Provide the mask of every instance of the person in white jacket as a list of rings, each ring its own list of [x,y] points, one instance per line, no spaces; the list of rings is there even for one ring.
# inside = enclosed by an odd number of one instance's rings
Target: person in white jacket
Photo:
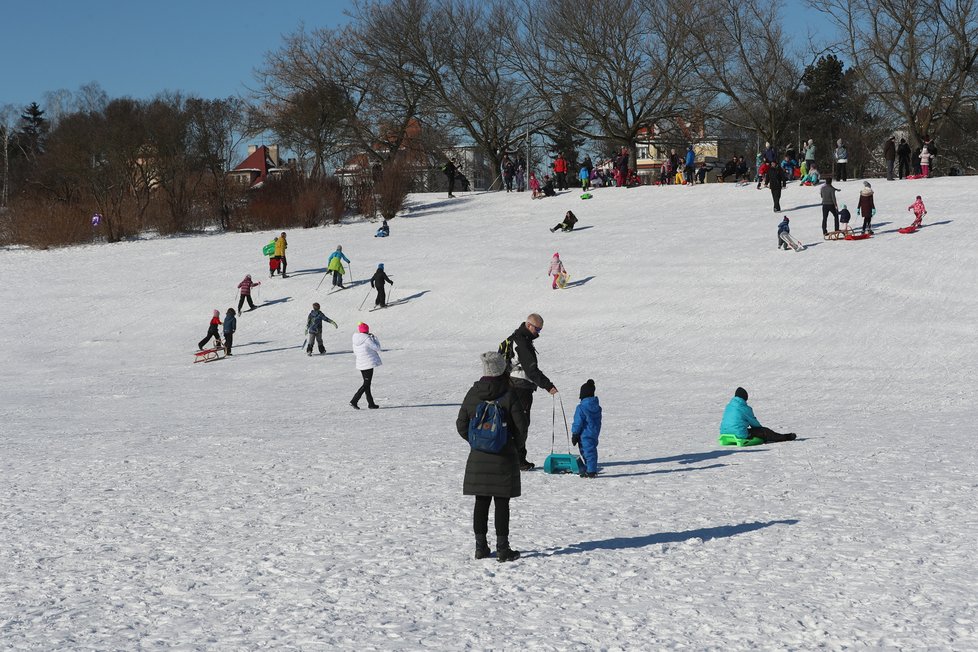
[[[352,345],[356,360],[356,367],[361,373],[363,381],[361,386],[353,397],[350,403],[354,409],[359,409],[358,402],[361,397],[366,394],[369,409],[375,409],[379,407],[373,399],[371,391],[371,384],[374,369],[382,365],[380,354],[381,346],[378,340],[369,330],[369,326],[361,322],[358,326],[358,332],[352,336]]]

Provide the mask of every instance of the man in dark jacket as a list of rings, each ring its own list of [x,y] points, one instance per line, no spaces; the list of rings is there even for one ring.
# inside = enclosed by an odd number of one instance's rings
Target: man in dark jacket
[[[774,204],[774,212],[781,212],[780,199],[785,178],[784,172],[780,166],[776,165],[769,165],[768,169],[765,176],[765,181],[769,187],[771,192]]]
[[[911,152],[912,154],[911,148],[904,138],[901,138],[900,142],[897,148],[897,153],[899,161],[899,178],[903,179],[910,174]]]
[[[448,197],[450,198],[454,197],[453,193],[457,171],[457,167],[451,159],[450,159],[441,167],[446,176],[448,181]]]
[[[503,411],[510,436],[502,451],[494,453],[471,449],[467,459],[463,483],[463,494],[476,496],[473,514],[473,528],[476,542],[475,559],[482,559],[491,555],[487,539],[489,506],[495,502],[494,519],[498,562],[512,561],[519,558],[520,552],[510,548],[509,535],[510,498],[521,496],[521,483],[518,451],[525,448],[525,435],[528,425],[523,423],[524,413],[515,394],[510,387],[505,356],[494,351],[482,354],[483,376],[473,384],[463,400],[456,422],[456,430],[462,438],[468,440],[468,427],[482,401],[496,401]]]
[[[883,151],[884,159],[886,163],[887,173],[887,180],[894,180],[894,165],[896,157],[896,151],[895,136],[891,136],[884,142]]]
[[[509,337],[501,343],[498,350],[506,358],[510,374],[510,390],[515,396],[524,413],[525,430],[520,434],[519,441],[520,468],[525,471],[533,469],[535,465],[527,460],[526,443],[534,391],[538,386],[553,395],[559,391],[550,380],[538,367],[537,356],[533,342],[538,337],[543,327],[543,319],[539,314],[531,313],[526,319]]]

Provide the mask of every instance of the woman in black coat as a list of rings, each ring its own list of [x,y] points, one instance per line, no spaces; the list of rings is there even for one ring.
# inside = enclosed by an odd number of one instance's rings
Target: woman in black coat
[[[516,404],[519,399],[509,391],[509,380],[506,370],[506,358],[501,354],[494,351],[481,354],[484,376],[474,383],[465,396],[455,425],[460,436],[467,441],[470,420],[475,416],[478,405],[483,401],[497,401],[504,411],[510,437],[502,451],[497,454],[471,449],[466,464],[462,494],[475,496],[473,527],[476,541],[475,558],[482,559],[491,555],[487,539],[489,506],[495,501],[494,517],[498,562],[518,560],[520,552],[509,548],[509,498],[521,496],[521,485],[518,448],[526,442],[515,441],[526,429],[523,410]]]

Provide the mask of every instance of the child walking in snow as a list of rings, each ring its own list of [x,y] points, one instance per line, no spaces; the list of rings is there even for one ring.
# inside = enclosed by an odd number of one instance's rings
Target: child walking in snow
[[[844,204],[839,214],[840,224],[840,231],[846,232],[850,230],[849,223],[851,218],[851,214],[846,205]]]
[[[923,202],[921,196],[917,195],[914,203],[907,208],[913,211],[915,218],[911,226],[914,228],[920,227],[923,215],[927,213]]]
[[[783,220],[779,223],[778,228],[778,248],[781,249],[782,247],[787,251],[789,247],[786,241],[781,238],[781,235],[784,233],[790,234],[789,220],[788,216],[784,216]]]
[[[241,283],[236,286],[240,289],[240,294],[237,312],[240,313],[244,303],[246,300],[250,309],[253,310],[256,308],[251,296],[251,291],[253,287],[261,285],[261,282],[253,282],[251,275],[246,275]]]
[[[581,167],[579,174],[579,179],[581,182],[583,192],[588,192],[590,185],[590,172],[587,167]]]
[[[585,384],[581,387],[579,396],[580,402],[575,411],[572,427],[572,445],[578,445],[584,462],[584,467],[581,471],[581,477],[594,478],[597,473],[597,449],[601,426],[602,410],[595,393],[595,384],[593,379],[588,379]]]
[[[535,172],[531,171],[529,174],[529,188],[531,192],[531,199],[541,198],[543,195],[541,191],[540,184],[538,180],[535,175]]]
[[[308,337],[306,349],[307,355],[311,357],[314,344],[318,346],[319,355],[325,355],[325,349],[322,338],[323,326],[323,322],[327,322],[332,324],[334,328],[338,328],[337,324],[320,311],[320,303],[312,303],[312,309],[307,318],[307,325],[305,331]]]
[[[218,309],[214,309],[212,318],[211,318],[206,336],[198,344],[198,349],[202,351],[207,343],[213,337],[216,343],[215,346],[218,348],[222,347],[222,344],[219,333],[218,328],[222,323],[219,316],[220,314]]]
[[[236,313],[233,308],[229,308],[226,313],[225,320],[223,326],[225,355],[229,356],[233,355],[231,352],[233,341],[233,335],[236,330]]]
[[[860,196],[858,204],[858,213],[863,217],[862,233],[874,234],[871,228],[872,218],[876,212],[871,184],[867,181],[864,181],[864,187],[860,191]]]
[[[548,269],[548,275],[553,277],[552,289],[558,289],[558,281],[561,275],[566,274],[566,271],[559,257],[559,253],[555,253],[552,258],[552,260]]]

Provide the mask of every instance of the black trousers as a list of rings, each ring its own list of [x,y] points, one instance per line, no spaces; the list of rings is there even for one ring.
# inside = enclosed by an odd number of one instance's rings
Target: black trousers
[[[528,437],[531,410],[533,399],[534,388],[527,388],[511,385],[510,389],[524,413],[526,426],[526,432],[516,433],[516,440],[526,442]],[[523,445],[518,447],[519,458],[521,462],[527,461],[527,451],[524,443]]]
[[[447,176],[448,184],[448,195],[451,196],[453,195],[455,184],[455,174],[451,174]]]
[[[902,179],[910,174],[910,163],[909,159],[901,158],[899,161],[899,167],[898,165],[899,173],[899,178]]]
[[[333,274],[332,279],[332,285],[335,287],[343,287],[342,278],[342,274],[339,270],[335,270],[331,273]]]
[[[218,345],[220,345],[221,341],[217,325],[213,324],[209,326],[207,334],[198,344],[198,349],[203,349],[208,342],[213,337]]]
[[[377,297],[375,301],[375,306],[386,307],[386,290],[384,282],[382,281],[377,289]]]
[[[748,428],[748,433],[749,437],[758,437],[764,440],[765,443],[772,442],[782,442],[794,440],[792,436],[776,432],[766,427],[762,426],[757,428],[752,427]]]
[[[863,216],[862,234],[871,231],[872,214]]]
[[[774,211],[781,211],[780,200],[782,188],[779,183],[773,183],[770,188],[774,204]]]
[[[510,509],[510,497],[476,496],[473,514],[473,531],[476,536],[486,536],[488,532],[488,518],[491,501],[495,501],[494,525],[497,539],[508,539],[509,533]]]
[[[361,370],[363,381],[361,386],[353,397],[351,402],[355,404],[359,401],[361,397],[365,394],[369,405],[374,405],[375,403],[371,391],[371,385],[374,369]]]
[[[835,173],[837,181],[847,181],[847,163],[843,162],[837,162],[835,165]]]
[[[279,271],[282,276],[286,276],[287,260],[285,256],[278,256],[279,264]]]
[[[231,355],[231,353],[233,342],[233,333],[224,333],[224,348],[226,355]]]
[[[822,226],[823,234],[827,233],[827,217],[830,212],[834,217],[834,230],[839,231],[839,214],[837,209],[832,205],[822,205]]]
[[[246,299],[249,306],[252,310],[255,309],[255,305],[250,295],[251,294],[242,294],[239,299],[237,311],[240,315],[242,307]]]

